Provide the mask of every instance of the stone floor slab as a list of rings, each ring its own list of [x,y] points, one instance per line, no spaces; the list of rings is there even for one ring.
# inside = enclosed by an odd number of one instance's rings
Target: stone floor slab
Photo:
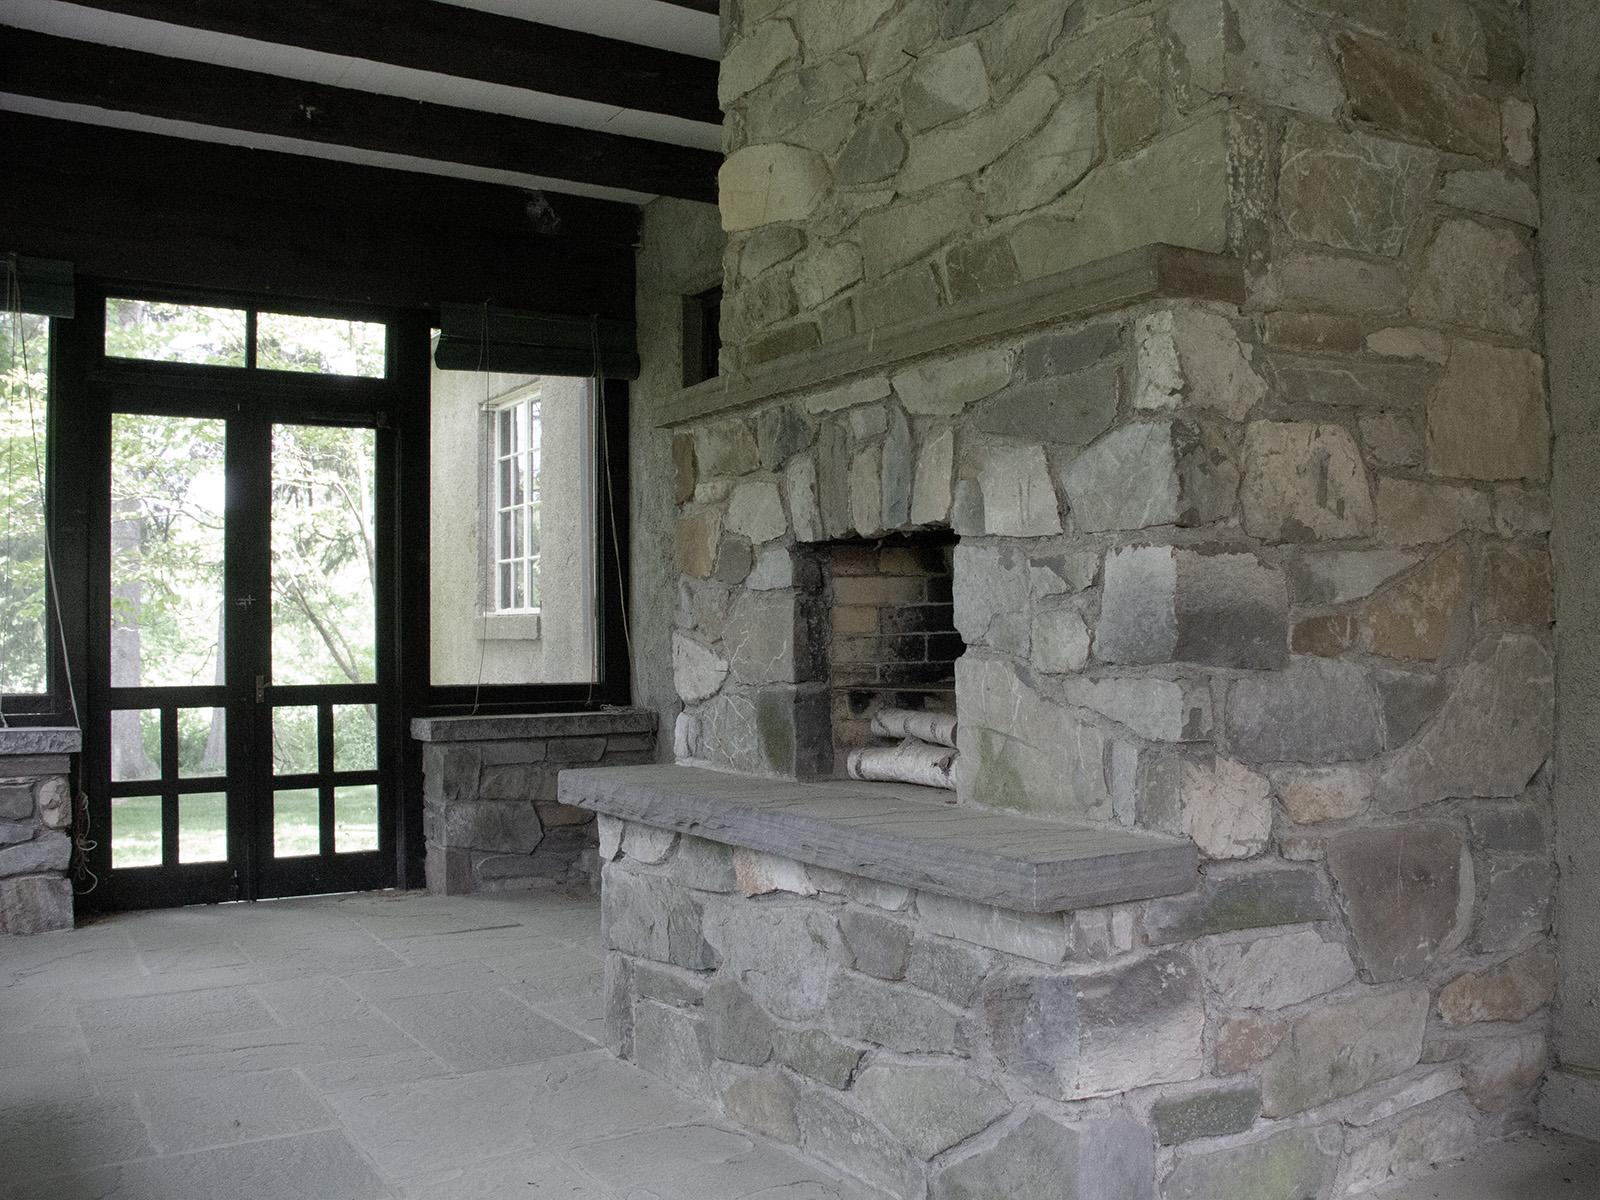
[[[1370,1194],[1373,1200],[1596,1200],[1600,1195],[1600,1143],[1549,1133],[1534,1133],[1516,1137],[1489,1147],[1480,1156],[1456,1166],[1439,1169],[1416,1181],[1385,1186]]]
[[[611,1196],[564,1164],[547,1154],[535,1152],[508,1156],[486,1163],[441,1173],[433,1173],[401,1183],[396,1190],[400,1200],[547,1200],[611,1200]]]
[[[104,1048],[148,1047],[192,1041],[197,1038],[271,1028],[279,1024],[267,1008],[245,988],[222,988],[85,1003],[77,1005],[77,1018],[90,1052]]]
[[[260,1200],[392,1200],[392,1194],[348,1141],[334,1130],[139,1161],[37,1183],[16,1193],[15,1200],[219,1200],[222,1196]]]
[[[482,1200],[525,1196],[533,1200],[867,1200],[780,1146],[719,1128],[706,1105],[597,1048],[603,1036],[598,905],[591,896],[534,892],[459,898],[382,894],[125,914],[72,933],[0,942],[0,1126],[8,1136],[0,1164],[0,1194],[11,1200]]]
[[[701,1125],[667,1130],[651,1130],[576,1147],[567,1156],[586,1173],[601,1182],[610,1193],[621,1196],[649,1195],[656,1200],[747,1200],[755,1195],[766,1196],[774,1188],[802,1189],[817,1200],[837,1200],[845,1193],[839,1181],[781,1149],[757,1143],[750,1136],[709,1125]]]
[[[378,1008],[422,1045],[459,1071],[471,1071],[544,1060],[588,1049],[588,1044],[568,1029],[532,1011],[528,1006],[501,990],[402,997],[382,1002]]]

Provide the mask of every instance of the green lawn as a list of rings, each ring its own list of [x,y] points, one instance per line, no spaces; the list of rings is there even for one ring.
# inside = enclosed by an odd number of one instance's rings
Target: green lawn
[[[162,858],[160,797],[122,797],[112,800],[112,864],[114,868],[159,865]],[[224,793],[202,793],[179,796],[179,863],[217,862],[226,858],[226,814]],[[318,799],[315,789],[280,791],[274,794],[274,855],[281,858],[318,854]],[[335,852],[348,852],[377,849],[377,790],[375,785],[341,786],[335,790]]]

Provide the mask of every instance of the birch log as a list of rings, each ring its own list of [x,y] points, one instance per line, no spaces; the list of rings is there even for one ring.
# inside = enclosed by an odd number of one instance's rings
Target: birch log
[[[886,708],[878,711],[873,718],[871,728],[874,733],[884,737],[901,738],[913,738],[947,747],[956,747],[957,717],[953,714],[894,708]]]
[[[952,748],[909,738],[897,745],[862,748],[851,751],[846,762],[850,778],[866,781],[902,782],[954,791],[953,769],[958,753]]]

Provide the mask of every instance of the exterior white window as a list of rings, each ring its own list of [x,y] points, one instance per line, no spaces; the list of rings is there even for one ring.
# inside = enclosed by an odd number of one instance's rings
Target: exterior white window
[[[491,611],[506,613],[536,612],[540,607],[541,493],[541,389],[536,387],[518,392],[487,410],[491,428],[493,474]]]
[[[433,368],[430,425],[429,610],[431,683],[442,687],[593,683],[596,677],[597,639],[597,408],[590,379],[584,377],[457,371]]]

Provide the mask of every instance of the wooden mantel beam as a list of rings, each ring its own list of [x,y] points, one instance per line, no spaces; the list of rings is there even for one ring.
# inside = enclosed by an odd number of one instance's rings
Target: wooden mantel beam
[[[707,59],[432,0],[272,0],[269,4],[232,0],[74,0],[86,6],[124,15],[251,39],[716,124],[722,119],[717,102],[717,63]],[[689,1],[688,8],[708,2],[715,13],[715,0]]]

